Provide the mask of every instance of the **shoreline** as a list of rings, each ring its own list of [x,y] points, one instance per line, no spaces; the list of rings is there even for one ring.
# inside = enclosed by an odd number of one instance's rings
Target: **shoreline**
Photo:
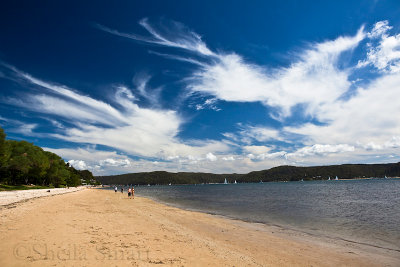
[[[367,248],[374,249],[391,251],[399,254],[400,258],[400,249],[383,246],[376,244],[368,243],[367,241],[351,239],[347,239],[341,235],[334,235],[329,232],[317,232],[286,224],[274,222],[268,223],[257,221],[247,220],[242,218],[210,212],[204,210],[187,207],[178,204],[170,203],[151,197],[147,196],[143,196],[137,195],[142,198],[148,199],[156,203],[170,207],[175,208],[186,211],[200,213],[209,215],[214,217],[251,225],[257,225],[261,227],[269,228],[273,228],[277,232],[284,233],[294,236],[300,236],[305,237],[319,241],[323,240],[329,242],[333,242],[337,243],[341,245],[346,245],[350,244]]]
[[[5,266],[20,265],[94,265],[99,266],[116,265],[152,266],[161,264],[173,266],[201,266],[205,265],[224,266],[250,266],[265,265],[294,266],[316,265],[321,266],[344,265],[361,266],[365,265],[388,266],[397,266],[400,261],[400,254],[379,251],[372,248],[366,248],[359,244],[330,243],[322,238],[314,238],[298,232],[291,232],[280,227],[242,221],[196,211],[190,211],[166,205],[144,197],[136,197],[135,200],[127,198],[126,194],[116,193],[106,190],[84,190],[69,194],[57,195],[50,198],[37,198],[15,204],[17,208],[0,210],[1,217],[0,226],[0,263]],[[80,260],[71,256],[71,248],[78,249],[86,251]],[[43,252],[44,244],[47,250],[53,251],[52,255],[35,254],[35,250]],[[135,253],[130,258],[126,256],[130,250]],[[62,259],[55,257],[57,253],[63,256]],[[35,249],[34,244],[40,244]]]
[[[253,226],[257,228],[266,228],[263,230],[270,231],[272,228],[275,234],[280,234],[285,238],[294,238],[298,237],[301,239],[305,238],[313,242],[334,243],[338,246],[350,246],[359,251],[368,251],[372,253],[378,254],[382,252],[391,254],[393,252],[399,259],[399,266],[400,264],[400,249],[388,246],[367,242],[370,240],[360,240],[347,238],[343,235],[336,234],[331,232],[315,231],[298,227],[292,225],[275,222],[265,223],[266,222],[247,220],[232,216],[220,214],[199,209],[187,207],[176,203],[169,203],[165,201],[157,199],[158,198],[147,196],[141,196],[138,194],[139,197],[147,199],[159,204],[190,212],[200,213],[227,220],[234,222],[238,222],[238,224],[247,224],[248,227],[253,228]],[[363,178],[359,180],[365,179]]]

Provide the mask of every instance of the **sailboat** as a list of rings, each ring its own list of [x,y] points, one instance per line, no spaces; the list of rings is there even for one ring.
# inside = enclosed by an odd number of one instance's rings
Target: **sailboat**
[[[328,179],[330,182],[331,179],[329,175]]]
[[[337,176],[336,175],[335,180],[339,180]]]
[[[384,178],[387,179],[387,178],[386,174]]]
[[[260,181],[261,185],[263,182],[261,179]]]
[[[227,179],[225,177],[224,184],[228,184]]]
[[[237,184],[237,181],[235,179],[234,184]]]

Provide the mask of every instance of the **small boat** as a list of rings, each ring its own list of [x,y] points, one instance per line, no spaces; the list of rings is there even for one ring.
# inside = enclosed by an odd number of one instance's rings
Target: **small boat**
[[[169,186],[171,186],[171,183],[169,183]]]
[[[329,175],[328,179],[330,182],[331,179]]]
[[[146,185],[149,186],[150,186],[150,184]]]
[[[302,179],[299,181],[303,182],[305,180]]]
[[[335,180],[339,180],[337,176],[336,175]]]
[[[388,179],[389,178],[385,175],[384,179]]]
[[[237,181],[235,179],[234,184],[237,184]]]
[[[261,179],[259,183],[261,183],[262,185],[263,181]]]
[[[225,177],[224,184],[228,184],[227,179]]]

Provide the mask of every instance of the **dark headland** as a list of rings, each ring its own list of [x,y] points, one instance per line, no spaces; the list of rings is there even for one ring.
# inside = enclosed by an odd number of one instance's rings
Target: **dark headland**
[[[280,166],[265,170],[250,172],[246,174],[221,174],[205,173],[183,172],[174,173],[163,171],[132,173],[118,175],[104,176],[97,176],[96,179],[104,184],[134,184],[145,185],[149,184],[153,185],[157,184],[161,185],[168,184],[191,184],[214,183],[223,183],[226,178],[229,183],[233,183],[235,180],[239,183],[266,182],[279,181],[320,180],[334,179],[336,176],[340,179],[380,178],[391,177],[400,177],[400,162],[396,163],[378,164],[350,164],[323,166],[302,167],[290,166]]]

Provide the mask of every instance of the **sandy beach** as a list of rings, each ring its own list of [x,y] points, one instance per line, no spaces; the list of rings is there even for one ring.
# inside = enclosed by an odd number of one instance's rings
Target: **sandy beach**
[[[0,192],[0,206],[9,205],[17,202],[29,200],[29,199],[42,197],[55,195],[69,193],[81,190],[82,190],[86,187],[73,187],[69,188],[63,188],[41,189],[24,190],[10,191],[6,191]]]
[[[162,265],[173,266],[400,266],[400,253],[356,244],[310,236],[306,234],[277,227],[238,221],[202,213],[184,210],[164,205],[145,198],[128,199],[127,195],[111,191],[92,189],[87,189],[48,197],[31,199],[23,202],[0,206],[0,266],[158,266]]]

